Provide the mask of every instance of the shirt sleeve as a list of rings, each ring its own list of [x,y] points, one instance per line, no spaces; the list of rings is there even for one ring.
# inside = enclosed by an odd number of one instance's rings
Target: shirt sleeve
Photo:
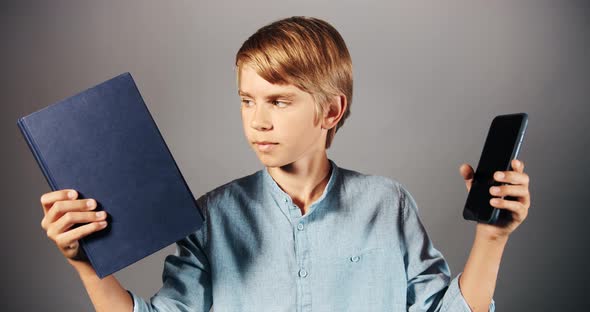
[[[461,273],[451,280],[450,269],[442,254],[434,247],[419,217],[417,204],[412,196],[402,185],[398,184],[398,189],[400,197],[402,249],[408,279],[407,298],[407,311],[461,311],[470,312],[471,310],[461,292],[458,281]],[[492,297],[489,308],[490,312],[495,312],[495,303]]]
[[[206,211],[200,208],[204,220],[203,225],[198,231],[191,234],[176,243],[176,253],[166,256],[162,277],[163,285],[157,293],[152,296],[149,300],[145,300],[131,291],[127,290],[133,300],[133,312],[179,311],[200,311],[209,312],[212,305],[212,292],[210,266],[204,247],[205,236],[207,232]],[[199,207],[204,207],[205,198],[205,194],[197,200]]]

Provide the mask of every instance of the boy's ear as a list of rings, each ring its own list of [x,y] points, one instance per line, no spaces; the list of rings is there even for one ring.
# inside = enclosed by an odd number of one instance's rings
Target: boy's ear
[[[323,129],[330,129],[336,126],[342,117],[347,107],[347,101],[346,96],[342,95],[336,95],[338,96],[333,96],[330,100],[329,104],[323,115],[322,126]]]

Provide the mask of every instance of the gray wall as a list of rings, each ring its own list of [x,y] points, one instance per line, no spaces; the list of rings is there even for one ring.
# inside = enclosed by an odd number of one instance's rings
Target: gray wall
[[[451,266],[453,276],[462,270],[473,240],[474,224],[460,217],[467,191],[457,169],[463,161],[476,166],[491,119],[498,114],[526,111],[531,116],[521,155],[531,180],[532,203],[528,219],[512,236],[504,254],[494,298],[500,311],[561,311],[587,305],[588,255],[588,164],[590,76],[590,9],[587,1],[434,1],[427,3],[408,1],[301,1],[285,3],[264,0],[221,1],[3,1],[0,10],[0,83],[2,162],[1,196],[3,217],[0,303],[3,311],[92,311],[92,306],[78,277],[40,227],[43,214],[38,198],[50,189],[16,127],[16,119],[128,70],[132,73],[147,104],[194,194],[199,195],[223,183],[261,169],[261,165],[246,143],[242,132],[233,66],[234,55],[244,40],[258,28],[275,19],[295,15],[308,15],[326,19],[338,29],[346,41],[353,59],[355,83],[351,117],[338,134],[328,155],[342,167],[394,178],[404,183],[417,200],[421,216],[436,247],[442,251]],[[124,286],[147,298],[159,288],[164,256],[174,251],[173,245],[116,274]]]

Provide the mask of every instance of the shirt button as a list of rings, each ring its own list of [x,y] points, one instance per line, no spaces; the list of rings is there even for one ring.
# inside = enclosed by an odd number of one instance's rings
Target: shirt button
[[[286,198],[284,199],[285,203],[288,203],[289,199],[288,201],[288,198]]]
[[[299,276],[302,277],[306,277],[308,273],[307,272],[305,269],[300,269],[299,272]]]
[[[297,225],[297,229],[300,231],[302,231],[304,227],[305,226],[301,223],[300,223]]]
[[[353,262],[358,262],[360,259],[361,258],[357,255],[353,256],[349,259]]]

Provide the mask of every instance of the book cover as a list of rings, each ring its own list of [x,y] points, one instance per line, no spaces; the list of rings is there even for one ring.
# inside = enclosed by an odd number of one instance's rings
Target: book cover
[[[105,210],[108,215],[106,228],[81,239],[80,243],[99,277],[103,278],[138,261],[179,240],[200,228],[203,218],[195,200],[146,105],[130,73],[124,73],[95,86],[19,119],[17,124],[33,155],[52,190],[74,189],[79,192],[79,198],[94,198],[98,205],[96,211]]]

